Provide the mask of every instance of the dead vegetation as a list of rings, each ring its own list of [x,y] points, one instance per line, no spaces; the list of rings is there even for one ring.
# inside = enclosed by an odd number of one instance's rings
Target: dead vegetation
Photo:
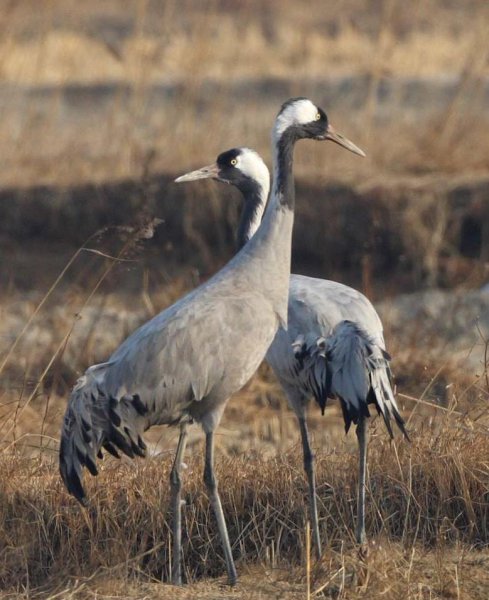
[[[189,74],[203,76],[196,55],[205,60],[205,75],[221,79],[273,76],[290,78],[306,71],[312,78],[322,77],[326,71],[333,73],[387,71],[389,75],[432,75],[463,70],[476,52],[476,44],[484,34],[483,17],[487,17],[486,7],[479,0],[467,2],[463,8],[437,0],[420,3],[413,9],[395,1],[378,3],[373,0],[349,0],[341,5],[330,5],[326,11],[320,0],[309,1],[309,11],[290,3],[284,12],[282,2],[257,0],[234,3],[209,0],[196,4],[190,0],[158,2],[145,0],[127,0],[122,11],[118,0],[108,0],[103,7],[93,4],[81,6],[72,0],[58,0],[40,5],[34,0],[18,4],[3,0],[3,25],[7,33],[0,45],[2,77],[5,81],[28,85],[125,81],[136,83],[186,78]],[[478,16],[479,20],[472,29],[472,35],[467,35],[466,24],[473,23]],[[480,55],[480,69],[488,68]]]
[[[150,155],[152,170],[176,172],[205,161],[230,145],[248,143],[267,156],[270,123],[282,99],[299,93],[315,98],[330,110],[336,125],[367,150],[368,159],[360,166],[333,152],[327,157],[307,148],[296,172],[321,179],[328,161],[328,175],[361,182],[372,176],[393,173],[458,172],[461,168],[486,172],[488,131],[486,101],[488,69],[484,43],[488,19],[488,8],[482,0],[464,3],[463,10],[456,4],[433,0],[409,7],[396,0],[353,0],[325,8],[321,0],[310,1],[308,11],[291,3],[253,1],[230,3],[213,0],[195,2],[132,0],[122,5],[116,0],[79,6],[74,0],[17,3],[5,0],[0,24],[5,33],[0,44],[1,113],[0,142],[7,150],[0,167],[2,185],[81,183],[138,176]]]
[[[124,598],[126,584],[135,598],[166,593],[154,582],[165,582],[171,565],[168,502],[168,479],[176,433],[169,428],[157,429],[150,435],[151,458],[145,461],[103,461],[101,475],[87,483],[92,503],[88,511],[80,509],[63,489],[55,465],[59,425],[70,386],[84,366],[102,359],[136,324],[173,301],[191,282],[171,283],[154,296],[144,290],[136,299],[137,310],[129,311],[118,297],[101,294],[105,282],[141,237],[136,230],[113,259],[94,253],[91,265],[92,281],[85,289],[60,277],[40,302],[15,306],[18,317],[15,334],[2,361],[2,396],[0,474],[1,586],[10,597],[90,597],[90,590],[104,590]],[[422,354],[419,343],[428,348],[435,338],[414,337],[406,348],[406,334],[414,324],[410,318],[405,329],[396,332],[399,342],[389,346],[400,358],[394,364],[403,388],[399,397],[412,433],[413,443],[389,442],[378,418],[373,421],[369,462],[367,527],[371,541],[369,555],[358,554],[352,536],[356,506],[356,457],[354,436],[344,437],[337,407],[328,410],[325,418],[312,409],[311,423],[318,460],[317,470],[322,536],[328,548],[320,564],[312,564],[311,585],[319,597],[354,597],[423,598],[427,595],[482,598],[487,589],[482,582],[480,595],[465,579],[465,562],[480,560],[483,572],[487,561],[489,472],[486,458],[489,451],[488,388],[485,381],[449,365],[445,355]],[[306,490],[295,423],[268,369],[263,369],[250,385],[231,401],[218,436],[219,461],[218,468],[222,497],[240,571],[263,569],[259,584],[245,577],[243,598],[266,589],[271,576],[285,596],[304,598],[305,572]],[[223,565],[211,512],[202,483],[202,438],[193,431],[185,476],[185,566],[189,589],[213,597],[218,592],[209,578],[220,577]]]
[[[369,497],[367,517],[371,553],[363,558],[357,556],[352,535],[355,509],[356,479],[355,456],[338,448],[319,450],[317,471],[321,532],[329,547],[321,563],[313,565],[313,587],[324,585],[326,597],[347,597],[359,586],[393,599],[402,592],[408,599],[417,597],[409,586],[419,578],[411,569],[417,557],[451,554],[454,548],[459,548],[458,565],[463,565],[466,550],[487,546],[489,472],[486,459],[489,451],[488,429],[447,411],[443,417],[416,425],[411,445],[401,442],[388,443],[380,427],[373,428],[369,464]],[[2,482],[0,523],[4,542],[0,565],[2,588],[11,592],[29,589],[32,598],[64,586],[106,573],[131,581],[166,580],[171,559],[168,514],[170,457],[158,456],[144,462],[106,461],[100,476],[88,483],[92,506],[86,511],[78,508],[63,490],[54,463],[45,457],[25,458],[12,450],[2,453],[0,468]],[[220,460],[218,468],[223,503],[238,564],[246,572],[246,565],[259,564],[268,569],[293,567],[293,571],[305,563],[305,500],[306,488],[298,449],[293,449],[270,460],[249,452]],[[202,486],[202,461],[194,455],[190,458],[185,475],[185,573],[189,583],[222,574],[223,565],[210,508]],[[447,566],[442,559],[439,572],[434,567],[432,588],[456,585],[441,574]],[[397,559],[410,569],[396,582],[387,574]],[[391,546],[396,554],[383,564]]]

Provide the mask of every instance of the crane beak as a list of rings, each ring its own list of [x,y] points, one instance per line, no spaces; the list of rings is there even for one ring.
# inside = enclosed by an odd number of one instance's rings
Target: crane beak
[[[197,170],[190,172],[179,177],[175,179],[176,183],[191,181],[208,178],[218,178],[219,172],[219,166],[215,163]]]
[[[366,155],[363,151],[352,142],[345,137],[339,133],[330,125],[328,125],[326,133],[324,137],[325,140],[329,140],[334,142],[346,149],[360,156],[365,157]]]

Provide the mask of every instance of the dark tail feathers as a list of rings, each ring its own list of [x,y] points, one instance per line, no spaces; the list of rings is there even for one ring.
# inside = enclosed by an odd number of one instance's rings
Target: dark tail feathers
[[[341,403],[346,431],[348,431],[352,423],[357,424],[360,418],[370,416],[368,405],[373,404],[382,416],[390,436],[394,436],[391,423],[393,419],[406,438],[409,439],[392,390],[392,377],[389,365],[390,356],[365,331],[351,321],[345,320],[339,323],[327,337],[319,337],[307,343],[302,335],[293,344],[294,352],[302,367],[305,374],[307,384],[324,414],[327,398],[338,397]]]
[[[68,491],[83,505],[87,504],[86,495],[83,485],[83,470],[85,466],[93,476],[99,474],[96,463],[97,457],[102,459],[102,448],[119,459],[119,450],[131,457],[146,455],[146,446],[142,438],[142,433],[146,427],[147,408],[137,394],[116,399],[106,395],[102,387],[92,375],[88,373],[78,381],[71,395],[65,415],[62,428],[59,457],[59,466],[62,479]]]

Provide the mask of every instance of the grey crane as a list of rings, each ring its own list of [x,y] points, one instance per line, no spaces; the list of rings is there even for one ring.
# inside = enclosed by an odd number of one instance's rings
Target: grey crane
[[[293,98],[282,105],[272,130],[272,141],[275,169],[274,187],[260,228],[250,241],[213,277],[139,328],[126,339],[105,363],[91,366],[77,382],[70,397],[62,427],[60,449],[60,473],[68,491],[84,504],[86,497],[82,482],[84,466],[93,475],[97,475],[96,456],[101,457],[102,449],[118,456],[118,449],[131,457],[145,454],[144,431],[156,424],[180,425],[180,435],[170,478],[173,546],[172,583],[181,584],[181,474],[188,424],[195,421],[202,426],[206,437],[204,480],[216,518],[225,558],[229,583],[235,584],[237,576],[213,467],[214,433],[229,397],[248,381],[263,359],[279,326],[287,324],[287,304],[295,197],[293,174],[293,149],[298,139],[331,140],[354,152],[359,152],[356,147],[333,130],[324,111],[305,98]],[[176,180],[183,181],[197,178],[194,171]]]
[[[290,405],[298,418],[303,446],[304,467],[308,478],[310,511],[317,556],[321,556],[321,543],[318,524],[314,460],[310,445],[306,418],[307,404],[313,396],[324,413],[327,397],[337,397],[341,403],[346,431],[355,423],[359,446],[359,477],[356,539],[360,544],[365,542],[365,503],[367,436],[366,418],[369,414],[368,404],[374,404],[378,412],[382,415],[389,434],[393,436],[391,420],[395,421],[405,436],[408,437],[392,391],[389,364],[390,358],[385,349],[382,322],[370,301],[357,290],[337,282],[292,274],[290,280],[288,306],[288,328],[280,327],[266,356],[285,392]],[[243,209],[238,229],[238,248],[244,247],[259,228],[268,198],[270,176],[268,169],[259,154],[245,147],[231,149],[219,155],[215,165],[200,174],[233,185],[241,191],[244,199]]]

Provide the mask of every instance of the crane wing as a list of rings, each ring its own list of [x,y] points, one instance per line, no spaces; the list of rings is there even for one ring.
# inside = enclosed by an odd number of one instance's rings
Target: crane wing
[[[219,405],[248,381],[263,358],[263,350],[271,341],[280,320],[269,317],[272,306],[265,303],[243,283],[234,281],[227,285],[201,287],[197,299],[194,291],[138,329],[123,342],[106,363],[90,367],[74,388],[69,401],[63,425],[60,450],[60,468],[62,477],[69,491],[83,503],[85,495],[82,484],[82,467],[86,466],[92,474],[97,474],[96,459],[102,448],[117,456],[119,450],[132,457],[145,451],[142,433],[151,425],[176,423],[184,419],[200,418],[198,404],[205,399],[210,401],[210,407],[201,417],[213,419],[212,404]],[[246,335],[250,322],[257,328],[252,338]]]
[[[365,331],[382,347],[384,347],[382,324],[372,304],[364,295],[349,287],[337,282],[293,274],[290,279],[288,307],[288,330],[280,328],[267,354],[267,360],[274,369],[280,379],[289,381],[293,386],[296,378],[304,376],[299,347],[313,348],[318,338],[327,338],[338,323],[347,319],[360,324]],[[320,393],[324,395],[326,382],[322,361],[319,361],[314,370],[307,374],[306,389],[311,393],[311,386],[316,387],[313,393]],[[318,386],[313,386],[315,380]]]
[[[359,417],[369,415],[368,404],[373,403],[384,418],[388,431],[392,435],[391,422],[393,418],[401,430],[407,436],[392,390],[389,362],[390,358],[385,349],[382,324],[372,304],[363,294],[340,283],[296,275],[291,275],[288,311],[289,330],[279,329],[268,353],[267,358],[280,380],[287,386],[300,386],[304,397],[313,395],[324,412],[328,397],[338,397],[341,402],[347,431],[352,421],[357,424]]]

